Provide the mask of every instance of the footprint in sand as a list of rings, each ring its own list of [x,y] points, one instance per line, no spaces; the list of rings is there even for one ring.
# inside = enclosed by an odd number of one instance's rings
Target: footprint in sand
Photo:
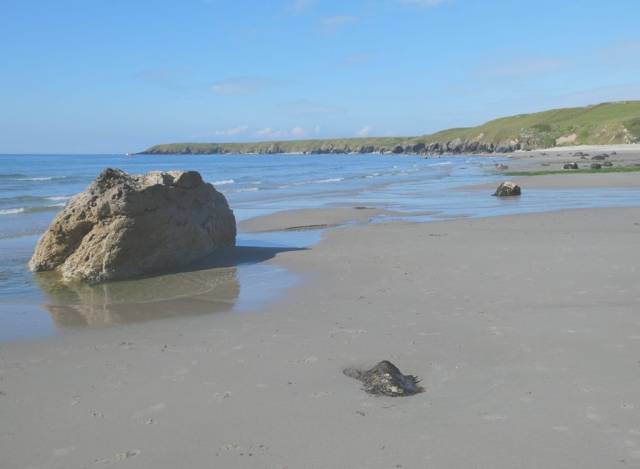
[[[94,461],[95,464],[110,464],[120,462],[137,456],[142,452],[136,449],[134,450],[129,450],[125,452],[116,454],[111,457],[97,460]]]
[[[212,400],[214,400],[218,402],[221,402],[226,399],[230,398],[232,394],[231,391],[226,391],[223,393],[216,392],[212,394]]]
[[[219,456],[221,452],[230,452],[234,453],[239,456],[248,456],[250,457],[256,455],[256,453],[265,453],[269,450],[268,446],[264,444],[260,444],[256,443],[245,446],[233,443],[227,443],[220,447],[215,456]]]

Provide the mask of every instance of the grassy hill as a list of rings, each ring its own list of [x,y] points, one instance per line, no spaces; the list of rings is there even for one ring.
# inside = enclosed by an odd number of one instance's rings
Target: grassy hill
[[[142,152],[146,154],[214,154],[237,153],[247,154],[256,153],[340,153],[355,151],[361,148],[371,151],[363,151],[364,153],[391,150],[396,146],[405,143],[408,138],[398,137],[388,138],[360,138],[293,140],[238,143],[179,143],[156,145]]]
[[[153,146],[141,153],[148,154],[213,154],[236,153],[340,153],[357,152],[361,153],[384,152],[407,153],[480,153],[507,152],[519,149],[539,149],[566,145],[631,143],[640,142],[640,101],[626,101],[582,107],[557,109],[536,113],[519,115],[493,120],[476,127],[449,129],[429,135],[412,137],[331,139],[279,141],[244,143],[178,143]]]
[[[449,140],[457,138],[497,143],[514,140],[540,148],[554,145],[632,143],[640,139],[640,101],[628,101],[630,102],[607,103],[585,107],[557,109],[536,113],[519,115],[493,120],[477,127],[447,130],[424,137],[426,142]]]

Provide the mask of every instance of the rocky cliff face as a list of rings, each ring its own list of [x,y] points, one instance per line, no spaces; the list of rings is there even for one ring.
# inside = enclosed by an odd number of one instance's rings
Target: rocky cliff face
[[[308,154],[342,154],[357,153],[361,154],[380,153],[431,155],[508,153],[521,149],[532,149],[539,148],[539,145],[514,141],[508,141],[496,144],[458,138],[450,141],[441,141],[428,143],[416,141],[412,139],[404,143],[394,144],[370,144],[364,145],[344,143],[339,144],[327,143],[306,146],[304,150],[298,151],[293,151],[285,144],[274,143],[267,146],[246,149],[242,146],[228,147],[221,145],[213,145],[208,147],[176,146],[167,147],[156,146],[140,154],[243,154],[264,154],[301,153]]]
[[[330,145],[319,148],[312,149],[307,153],[315,154],[376,153],[411,154],[425,155],[430,154],[442,155],[447,154],[476,154],[499,153],[507,153],[522,149],[531,149],[529,145],[523,144],[516,142],[506,142],[499,144],[487,143],[458,139],[456,140],[428,143],[412,143],[400,144],[393,146],[376,146],[372,145],[364,146],[353,146],[347,145],[336,147]]]
[[[205,183],[198,172],[152,172],[145,175],[133,176],[116,169],[105,169],[87,189],[74,197],[52,222],[49,228],[39,241],[29,265],[32,271],[59,270],[65,280],[80,280],[92,283],[138,277],[184,268],[196,260],[211,253],[220,247],[235,244],[236,229],[235,218],[224,197],[211,184]]]

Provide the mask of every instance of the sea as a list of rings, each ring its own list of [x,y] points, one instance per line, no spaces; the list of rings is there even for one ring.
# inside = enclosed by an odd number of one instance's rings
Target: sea
[[[398,155],[62,155],[0,155],[0,341],[25,340],[99,327],[108,327],[185,315],[254,314],[301,280],[283,268],[263,262],[281,250],[308,248],[321,239],[322,231],[277,232],[260,234],[239,232],[237,255],[233,260],[211,268],[145,279],[94,286],[62,284],[55,275],[29,273],[27,264],[37,241],[52,220],[73,195],[84,190],[104,168],[117,168],[136,174],[152,171],[196,170],[226,196],[238,222],[281,211],[304,208],[365,206],[389,209],[397,215],[372,217],[370,223],[387,223],[399,220],[425,222],[466,217],[482,217],[552,211],[574,208],[638,206],[640,193],[637,189],[524,189],[522,197],[504,199],[491,197],[491,192],[464,188],[504,180],[495,170],[495,165],[507,161],[500,157],[457,156],[434,158]]]

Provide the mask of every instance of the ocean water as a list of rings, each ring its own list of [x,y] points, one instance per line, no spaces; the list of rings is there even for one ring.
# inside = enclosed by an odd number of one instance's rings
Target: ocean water
[[[634,189],[525,190],[522,197],[507,200],[496,198],[482,192],[460,190],[462,186],[497,182],[503,178],[492,170],[501,158],[455,157],[431,159],[408,156],[374,155],[268,155],[185,156],[61,155],[0,155],[0,341],[51,335],[70,328],[106,326],[188,314],[255,311],[298,281],[290,273],[262,262],[282,250],[301,249],[319,240],[320,232],[255,234],[239,233],[238,247],[224,263],[196,271],[128,282],[119,282],[98,287],[62,286],[55,276],[31,274],[26,267],[36,242],[55,215],[73,195],[83,190],[106,167],[119,168],[132,173],[162,170],[189,169],[196,170],[226,196],[239,221],[283,210],[332,206],[376,206],[404,212],[403,219],[419,221],[464,217],[477,217],[589,207],[621,207],[638,205],[640,192]],[[383,217],[371,221],[379,224],[390,220]]]

